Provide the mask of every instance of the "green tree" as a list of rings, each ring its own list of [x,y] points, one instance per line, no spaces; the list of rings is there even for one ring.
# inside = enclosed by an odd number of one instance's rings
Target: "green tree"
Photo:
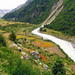
[[[16,39],[16,36],[14,32],[12,31],[10,35],[9,34],[9,39],[13,41],[17,40]]]
[[[40,31],[42,31],[42,28],[40,28]]]
[[[58,57],[55,62],[52,68],[52,73],[55,75],[66,75],[66,70],[65,72],[63,61]]]

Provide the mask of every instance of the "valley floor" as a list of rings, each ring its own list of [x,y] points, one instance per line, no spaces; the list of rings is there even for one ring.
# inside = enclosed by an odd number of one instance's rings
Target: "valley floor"
[[[73,68],[71,67],[74,67],[75,63],[64,53],[63,53],[59,47],[60,46],[58,46],[54,43],[50,41],[46,40],[43,40],[43,38],[35,35],[30,34],[32,33],[30,32],[39,26],[37,25],[33,25],[28,23],[24,23],[18,22],[20,23],[14,22],[0,21],[2,22],[0,26],[0,31],[4,36],[6,38],[7,44],[10,49],[11,50],[15,53],[20,55],[20,56],[22,60],[22,62],[27,62],[25,61],[31,62],[33,67],[36,67],[40,69],[43,74],[44,75],[43,71],[44,72],[46,72],[46,71],[43,66],[43,63],[47,65],[48,65],[49,69],[48,71],[51,72],[51,69],[53,65],[55,60],[56,60],[58,56],[63,60],[66,70],[66,72],[69,72],[67,73],[72,74],[72,72],[74,72]],[[12,29],[15,33],[17,37],[17,39],[16,37],[17,45],[16,44],[13,43],[13,41],[9,40],[9,36]],[[38,51],[40,55],[40,57],[39,61],[34,58],[31,54],[32,51]],[[21,46],[22,52],[20,52],[22,53],[18,52],[17,46],[18,45],[20,48]],[[28,55],[30,58],[27,60],[25,60],[25,56]]]

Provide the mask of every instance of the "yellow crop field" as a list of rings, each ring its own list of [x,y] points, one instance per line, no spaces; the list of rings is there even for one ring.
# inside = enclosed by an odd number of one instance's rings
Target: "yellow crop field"
[[[25,37],[27,36],[17,36],[16,39],[26,38]]]
[[[31,37],[27,39],[33,40],[36,38],[33,37]]]

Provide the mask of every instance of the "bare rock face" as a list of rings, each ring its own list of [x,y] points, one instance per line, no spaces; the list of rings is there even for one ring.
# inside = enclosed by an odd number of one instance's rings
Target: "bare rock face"
[[[21,52],[22,52],[22,50],[19,46],[18,48],[18,51]]]
[[[43,66],[48,72],[49,67],[45,64],[43,64]]]
[[[39,52],[38,51],[34,51],[31,53],[33,57],[34,57],[38,60],[40,57],[39,56]]]

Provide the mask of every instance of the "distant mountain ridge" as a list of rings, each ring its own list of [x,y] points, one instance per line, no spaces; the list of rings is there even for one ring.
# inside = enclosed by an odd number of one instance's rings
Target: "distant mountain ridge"
[[[4,9],[0,9],[0,19],[2,17],[7,13],[11,11],[12,10]]]
[[[11,10],[12,13],[14,11],[20,9],[23,4],[22,4],[17,7]]]
[[[16,10],[21,9],[26,6],[31,2],[34,0],[28,0],[23,4],[22,4],[15,8],[10,12],[12,12]]]

